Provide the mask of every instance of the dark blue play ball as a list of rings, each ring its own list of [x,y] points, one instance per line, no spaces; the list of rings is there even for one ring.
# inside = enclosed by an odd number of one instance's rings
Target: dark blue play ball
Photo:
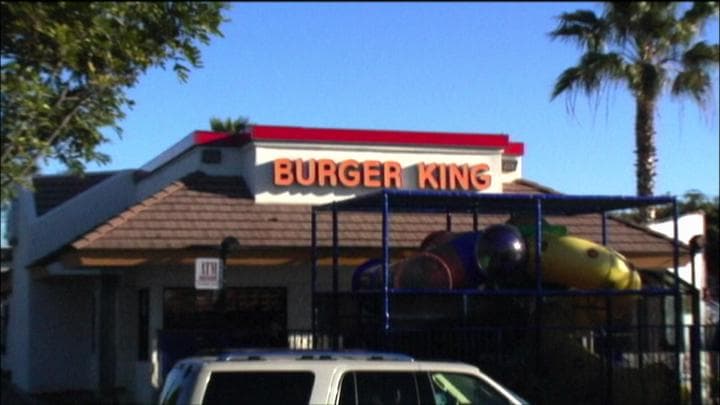
[[[502,278],[517,272],[520,267],[524,265],[527,255],[525,242],[523,237],[517,228],[513,226],[504,224],[488,226],[479,237],[476,245],[475,254],[477,262],[479,268],[483,269],[493,278]]]
[[[366,290],[374,290],[383,288],[383,261],[380,259],[373,258],[368,260],[356,268],[353,274],[351,283],[353,291]]]

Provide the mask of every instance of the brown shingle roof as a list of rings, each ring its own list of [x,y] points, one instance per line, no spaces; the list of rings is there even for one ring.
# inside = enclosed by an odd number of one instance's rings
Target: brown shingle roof
[[[71,246],[78,250],[95,249],[175,249],[216,246],[227,236],[235,236],[243,247],[309,247],[311,235],[310,206],[290,204],[256,204],[241,177],[208,176],[202,173],[195,173],[171,184],[153,196],[121,213],[75,241]],[[624,253],[640,253],[669,254],[673,246],[668,239],[646,229],[610,218],[608,222],[609,245]],[[390,226],[392,247],[416,248],[429,232],[445,229],[446,219],[444,214],[417,215],[405,214],[392,214]],[[381,216],[377,214],[339,212],[339,240],[342,247],[379,247],[381,243]],[[601,218],[599,214],[568,217],[547,217],[550,223],[567,226],[570,234],[601,242]],[[331,242],[331,213],[323,212],[318,215],[318,239],[320,245],[329,246]],[[524,180],[503,185],[506,192],[546,193],[555,191]],[[452,226],[455,231],[472,230],[472,215],[453,213]],[[479,219],[479,227],[506,221],[507,215],[482,215]]]
[[[536,194],[562,194],[555,190],[550,188],[528,180],[523,179],[519,179],[509,183],[503,183],[503,193],[513,193]]]
[[[41,216],[57,206],[113,175],[115,172],[103,172],[101,173],[89,173],[82,176],[70,175],[62,175],[40,176],[33,178],[33,184],[35,191],[34,197],[37,216]]]

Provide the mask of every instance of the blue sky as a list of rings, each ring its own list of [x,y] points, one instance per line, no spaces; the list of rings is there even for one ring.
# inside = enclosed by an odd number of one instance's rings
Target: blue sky
[[[104,166],[88,165],[90,171],[138,168],[195,129],[208,129],[209,117],[247,117],[254,123],[274,125],[509,134],[512,140],[525,143],[524,177],[569,194],[633,195],[635,191],[634,168],[634,102],[625,88],[618,88],[594,103],[579,95],[574,115],[568,113],[564,96],[550,102],[550,93],[555,79],[566,68],[576,63],[581,52],[572,44],[549,40],[547,33],[555,27],[558,14],[583,8],[601,11],[595,3],[233,3],[227,15],[232,20],[223,25],[224,38],[214,38],[209,46],[201,48],[204,67],[191,72],[189,82],[182,84],[170,70],[152,69],[129,94],[137,103],[120,125],[125,129],[121,139],[108,130],[109,143],[100,149],[112,157],[112,163]],[[657,120],[659,167],[655,193],[680,195],[693,188],[713,196],[719,193],[718,99],[715,95],[709,108],[703,112],[690,101],[662,99]],[[718,25],[715,21],[705,33],[715,43],[718,39]],[[59,173],[64,168],[50,161],[42,173]]]

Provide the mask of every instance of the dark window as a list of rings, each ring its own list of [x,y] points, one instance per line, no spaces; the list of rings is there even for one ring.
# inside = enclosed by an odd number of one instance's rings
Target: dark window
[[[285,404],[289,405],[298,404],[307,405],[310,400],[314,379],[313,372],[217,372],[211,374],[203,399],[203,404],[219,404],[223,403],[242,404]]]
[[[355,379],[353,373],[346,373],[343,377],[340,390],[339,402],[337,403],[340,405],[353,405],[357,404],[357,394],[355,388]]]
[[[437,405],[435,399],[431,381],[428,373],[423,372],[421,373],[416,373],[416,380],[418,387],[418,392],[420,400],[420,405]]]
[[[97,321],[98,313],[97,315],[98,298],[98,294],[93,294],[91,302],[90,315],[90,330],[92,334],[91,345],[91,352],[95,353],[97,349],[97,344],[98,334]]]
[[[192,288],[173,288],[164,290],[164,331],[217,331],[227,335],[227,344],[246,346],[287,346],[286,313],[286,289],[281,287],[273,288],[231,288],[218,291],[206,290],[196,290]]]
[[[357,404],[385,405],[418,404],[419,402],[414,372],[398,372],[363,371],[354,373],[356,386]]]
[[[372,371],[368,372],[348,372],[343,376],[337,405],[391,404],[436,405],[429,377],[426,372],[413,372]]]
[[[138,291],[138,360],[145,361],[149,359],[149,289],[145,288]]]
[[[420,372],[360,371],[346,373],[342,378],[340,391],[338,399],[338,405],[416,405],[479,404],[508,404],[509,402],[503,394],[484,381],[475,376],[457,373],[435,372]]]
[[[676,341],[675,308],[675,296],[666,296],[663,297],[663,311],[664,329],[665,333],[664,337],[664,341],[666,348],[673,349],[677,346],[679,346],[679,350],[684,350],[683,332],[679,336],[681,341]],[[690,308],[688,304],[684,303],[680,305],[688,305],[684,308]]]
[[[9,302],[3,300],[0,304],[1,317],[0,320],[0,340],[1,350],[3,354],[6,353],[6,349],[7,329],[9,317]]]

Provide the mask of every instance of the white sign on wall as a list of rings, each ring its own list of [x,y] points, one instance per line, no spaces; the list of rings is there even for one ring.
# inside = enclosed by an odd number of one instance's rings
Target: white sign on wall
[[[195,263],[195,288],[201,290],[217,290],[222,288],[223,278],[221,260],[218,258],[196,258]]]

